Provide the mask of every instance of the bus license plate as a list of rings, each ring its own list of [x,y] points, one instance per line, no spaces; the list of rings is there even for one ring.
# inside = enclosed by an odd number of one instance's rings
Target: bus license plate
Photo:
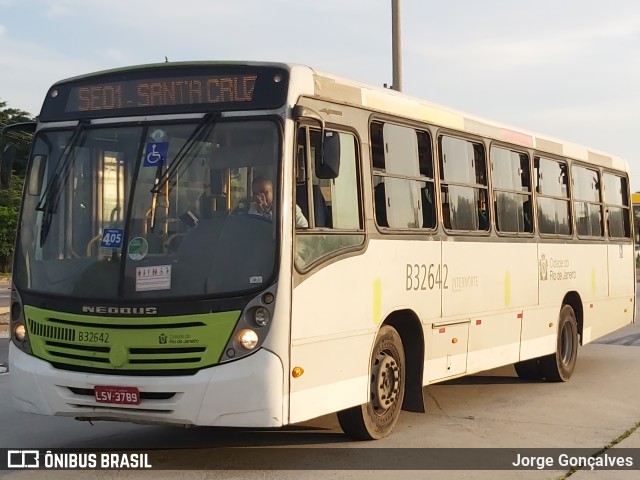
[[[138,388],[134,387],[108,386],[95,386],[94,391],[96,401],[102,403],[136,405],[140,403],[140,394]]]

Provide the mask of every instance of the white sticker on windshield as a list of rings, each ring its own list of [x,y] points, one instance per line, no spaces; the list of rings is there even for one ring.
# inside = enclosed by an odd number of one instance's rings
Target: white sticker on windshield
[[[250,284],[259,284],[263,283],[263,277],[261,276],[253,276],[249,278]]]
[[[171,265],[160,265],[154,266],[136,267],[136,280],[135,287],[136,291],[143,291],[166,290],[171,289]]]

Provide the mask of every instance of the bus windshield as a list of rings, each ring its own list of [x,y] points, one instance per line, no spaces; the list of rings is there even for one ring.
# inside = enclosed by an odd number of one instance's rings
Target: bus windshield
[[[202,119],[122,126],[102,125],[40,130],[35,138],[30,169],[26,182],[15,268],[15,284],[27,290],[87,299],[116,300],[173,299],[186,296],[235,294],[263,287],[274,277],[277,246],[276,204],[267,216],[258,214],[252,202],[251,184],[260,178],[271,184],[273,202],[278,198],[276,181],[280,146],[279,129],[272,120],[221,120],[209,116]]]

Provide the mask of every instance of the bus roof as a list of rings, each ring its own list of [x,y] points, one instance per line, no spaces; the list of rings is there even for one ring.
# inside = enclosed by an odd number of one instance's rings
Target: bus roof
[[[379,112],[410,119],[485,137],[528,148],[533,148],[546,153],[569,157],[604,167],[628,171],[630,166],[627,161],[619,157],[584,146],[486,119],[385,88],[369,85],[319,71],[307,66],[289,63],[248,61],[189,61],[187,62],[167,62],[137,65],[101,71],[61,80],[54,85],[80,80],[102,75],[170,67],[219,66],[225,65],[234,66],[278,67],[291,71],[292,76],[308,77],[310,72],[313,77],[313,95],[319,98],[373,110]]]
[[[464,132],[484,136],[495,140],[530,148],[534,148],[542,152],[568,157],[601,166],[625,171],[629,170],[628,162],[622,158],[584,146],[497,122],[439,105],[392,90],[360,83],[328,74],[314,71],[315,96],[369,109]]]
[[[118,73],[125,73],[139,71],[158,69],[165,69],[169,67],[183,68],[213,66],[239,66],[278,67],[289,70],[294,66],[291,64],[272,62],[242,61],[194,61],[172,62],[167,61],[159,63],[142,64],[97,71],[67,78],[56,82],[52,87],[62,84],[87,79],[94,77]]]

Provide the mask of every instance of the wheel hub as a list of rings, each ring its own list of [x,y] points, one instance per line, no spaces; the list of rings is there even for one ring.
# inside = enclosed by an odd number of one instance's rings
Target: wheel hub
[[[372,382],[371,389],[373,406],[377,410],[387,411],[396,401],[398,396],[399,390],[400,372],[397,363],[393,357],[382,352],[376,356],[372,376]]]

